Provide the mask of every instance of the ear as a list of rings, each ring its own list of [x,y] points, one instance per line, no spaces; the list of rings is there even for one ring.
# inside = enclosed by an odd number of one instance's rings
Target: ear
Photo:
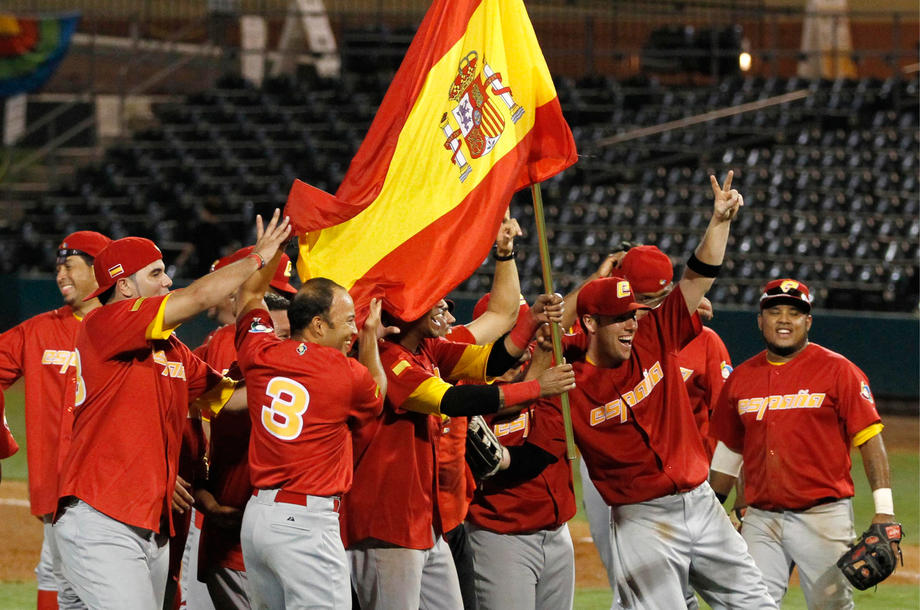
[[[321,316],[314,316],[308,325],[309,330],[316,336],[320,337],[324,336],[324,327],[323,320]]]
[[[812,315],[808,314],[806,321],[806,333],[808,333],[809,332],[812,325],[813,320]]]
[[[590,314],[586,314],[582,316],[582,321],[585,327],[589,334],[596,334],[597,330],[597,322],[595,318]]]
[[[124,298],[131,298],[138,295],[136,294],[135,287],[128,277],[121,277],[116,282],[116,290],[118,294]]]

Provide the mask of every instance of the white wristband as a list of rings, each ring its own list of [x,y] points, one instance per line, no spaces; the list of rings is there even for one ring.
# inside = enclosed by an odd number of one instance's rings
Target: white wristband
[[[873,497],[876,514],[894,514],[892,491],[890,488],[880,488],[873,491]]]

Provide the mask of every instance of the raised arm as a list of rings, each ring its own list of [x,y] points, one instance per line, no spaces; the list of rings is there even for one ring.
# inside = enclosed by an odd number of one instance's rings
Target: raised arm
[[[400,332],[396,326],[384,327],[381,321],[381,312],[382,304],[380,300],[373,298],[370,303],[368,315],[362,328],[359,332],[358,360],[366,367],[377,384],[381,395],[386,395],[387,381],[386,374],[380,359],[378,344],[378,340],[386,335]]]
[[[722,187],[715,177],[710,175],[714,199],[713,212],[706,232],[687,264],[679,284],[689,312],[693,313],[699,305],[700,301],[712,285],[722,264],[728,239],[731,221],[735,218],[744,201],[739,192],[731,187],[734,172],[730,170]]]
[[[184,289],[175,291],[166,302],[164,310],[164,328],[173,328],[208,308],[216,305],[229,294],[237,290],[253,272],[264,267],[275,255],[279,248],[289,236],[291,231],[288,218],[280,219],[280,211],[276,209],[270,222],[263,230],[262,216],[257,216],[257,231],[258,239],[251,255],[206,275],[200,278]]]
[[[499,230],[496,240],[495,259],[495,268],[490,298],[485,312],[465,326],[474,336],[476,343],[482,345],[494,342],[513,327],[518,315],[520,300],[520,281],[515,261],[514,238],[523,235],[518,222],[510,216],[510,212],[506,211],[505,217]]]

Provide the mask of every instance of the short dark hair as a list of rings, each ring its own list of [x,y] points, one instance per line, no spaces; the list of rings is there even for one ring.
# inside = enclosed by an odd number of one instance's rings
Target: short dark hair
[[[276,311],[289,310],[291,304],[289,299],[281,295],[274,292],[266,292],[264,298],[268,311]]]
[[[346,290],[345,288],[333,281],[322,277],[316,277],[306,281],[291,301],[288,311],[288,317],[292,334],[299,332],[306,328],[315,316],[319,316],[328,324],[332,326],[331,320],[328,315],[336,289]]]

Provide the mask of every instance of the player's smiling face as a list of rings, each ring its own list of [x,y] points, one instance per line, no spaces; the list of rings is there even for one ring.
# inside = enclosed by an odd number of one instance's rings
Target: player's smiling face
[[[771,359],[775,361],[786,361],[792,358],[806,346],[813,317],[792,304],[778,304],[762,310],[758,317],[758,324]]]
[[[433,338],[444,336],[449,328],[448,319],[445,314],[449,316],[448,307],[445,300],[441,299],[422,319],[425,325],[425,336]]]
[[[78,255],[71,255],[66,258],[63,263],[57,265],[56,281],[65,303],[72,306],[81,303],[84,298],[95,290],[97,286],[92,266],[87,264],[84,258]]]
[[[353,301],[348,292],[340,288],[335,288],[332,301],[329,309],[328,316],[330,324],[325,324],[324,334],[318,343],[325,346],[335,348],[347,354],[357,334],[355,309]]]
[[[585,316],[585,322],[592,340],[589,346],[589,356],[598,366],[609,367],[615,366],[629,359],[632,351],[632,345],[638,325],[635,311],[617,317],[602,315]]]

